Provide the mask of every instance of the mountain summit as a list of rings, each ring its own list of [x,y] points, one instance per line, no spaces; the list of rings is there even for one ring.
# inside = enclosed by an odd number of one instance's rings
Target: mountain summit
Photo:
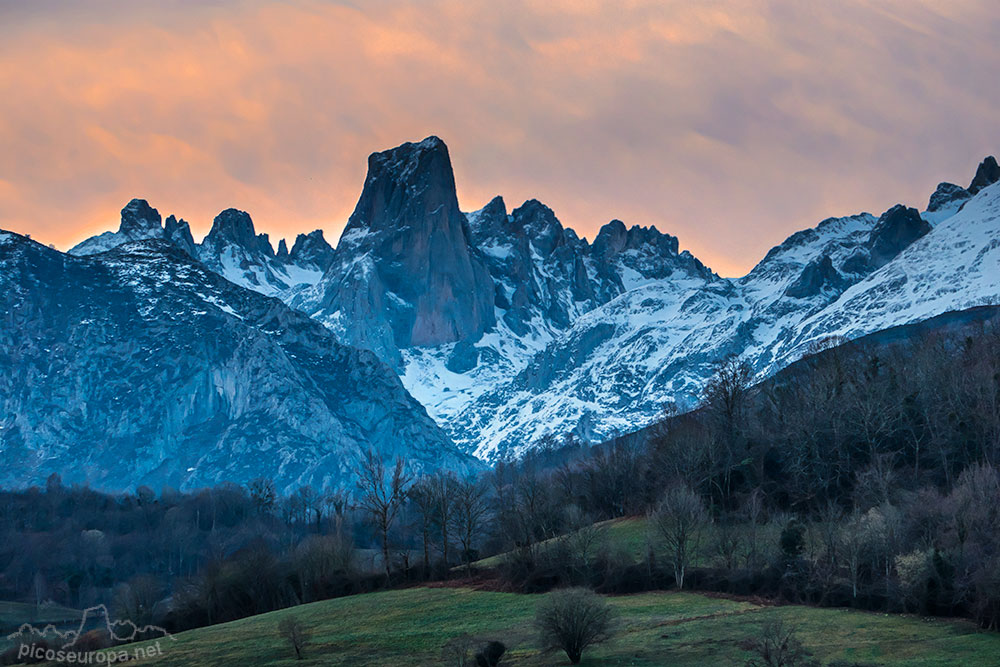
[[[337,331],[346,342],[375,350],[384,358],[398,365],[400,348],[477,340],[494,325],[493,284],[480,253],[471,245],[467,220],[459,209],[452,166],[446,145],[434,136],[417,143],[409,143],[369,156],[367,177],[359,200],[334,253],[332,265],[318,285],[294,303]]]

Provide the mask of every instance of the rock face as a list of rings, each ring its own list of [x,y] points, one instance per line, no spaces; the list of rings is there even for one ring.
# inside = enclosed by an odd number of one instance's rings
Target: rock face
[[[17,235],[0,232],[0,443],[0,484],[21,486],[38,482],[54,471],[67,480],[114,490],[142,485],[191,488],[223,481],[244,482],[259,475],[272,477],[285,492],[305,483],[318,487],[351,483],[359,456],[370,447],[387,457],[403,456],[412,470],[471,470],[477,463],[459,452],[402,385],[396,375],[370,352],[342,346],[323,326],[279,302],[230,283],[167,242],[157,239],[129,243],[93,257],[68,256]]]
[[[927,222],[923,220],[917,210],[900,205],[896,205],[884,213],[876,223],[869,236],[868,247],[872,262],[871,269],[877,269],[889,262],[915,241],[930,231],[931,227]]]
[[[493,282],[479,252],[471,244],[467,220],[458,207],[453,173],[447,148],[439,138],[430,137],[419,143],[408,143],[391,150],[370,155],[364,189],[335,252],[332,265],[318,285],[293,303],[335,329],[347,343],[368,347],[390,361],[398,361],[398,349],[414,346],[430,346],[461,341],[475,341],[495,325]]]
[[[973,195],[978,194],[982,189],[1000,181],[1000,166],[994,156],[988,156],[981,162],[973,179],[967,191]]]
[[[946,182],[942,182],[937,187],[935,191],[931,196],[927,207],[927,211],[933,213],[937,212],[948,207],[963,203],[972,196],[970,192],[964,188],[955,184]]]

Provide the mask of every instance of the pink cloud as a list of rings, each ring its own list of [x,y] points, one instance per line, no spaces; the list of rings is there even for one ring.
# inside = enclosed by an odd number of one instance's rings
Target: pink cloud
[[[900,200],[921,206],[938,180],[968,180],[977,160],[1000,147],[995,117],[1000,97],[993,66],[1000,58],[995,38],[1000,22],[987,0],[939,4],[915,1],[814,3],[738,0],[707,2],[375,2],[357,6],[330,2],[228,1],[205,6],[175,1],[152,5],[118,1],[85,6],[52,0],[0,12],[0,225],[64,247],[114,224],[118,209],[133,195],[190,220],[197,234],[206,232],[216,212],[231,205],[248,210],[260,228],[278,238],[322,226],[334,239],[358,198],[368,152],[435,133],[450,143],[463,208],[474,209],[500,193],[513,205],[534,196],[553,207],[564,223],[589,236],[612,217],[669,230],[708,264],[729,275],[744,271],[785,235],[828,216],[883,209]]]

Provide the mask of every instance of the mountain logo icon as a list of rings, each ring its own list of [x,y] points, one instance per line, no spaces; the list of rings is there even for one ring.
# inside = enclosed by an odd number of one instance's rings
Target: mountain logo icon
[[[102,604],[84,610],[79,624],[76,629],[61,630],[52,624],[39,628],[28,623],[22,624],[16,632],[10,634],[6,637],[12,641],[30,639],[57,639],[62,642],[61,649],[69,649],[73,647],[88,627],[94,625],[103,626],[110,639],[116,643],[129,643],[138,639],[167,638],[177,641],[165,628],[149,624],[139,626],[129,619],[113,620],[106,606]]]

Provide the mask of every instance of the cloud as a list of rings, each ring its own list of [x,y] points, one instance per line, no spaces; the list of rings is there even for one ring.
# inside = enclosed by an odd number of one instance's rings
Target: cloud
[[[916,1],[805,3],[770,0],[707,0],[703,2],[480,2],[451,0],[350,2],[231,0],[212,3],[43,0],[0,8],[0,225],[65,247],[113,224],[123,203],[135,195],[191,221],[196,233],[206,233],[215,213],[232,205],[249,211],[260,228],[276,239],[321,226],[335,238],[359,195],[368,153],[436,133],[450,143],[463,208],[477,208],[499,192],[513,206],[532,196],[551,204],[564,223],[589,236],[614,216],[636,224],[657,224],[723,274],[741,273],[786,235],[830,215],[882,210],[900,200],[921,206],[938,180],[969,180],[977,160],[1000,145],[994,119],[1000,96],[992,69],[1000,54],[995,39],[1000,22],[987,0],[941,4]]]

